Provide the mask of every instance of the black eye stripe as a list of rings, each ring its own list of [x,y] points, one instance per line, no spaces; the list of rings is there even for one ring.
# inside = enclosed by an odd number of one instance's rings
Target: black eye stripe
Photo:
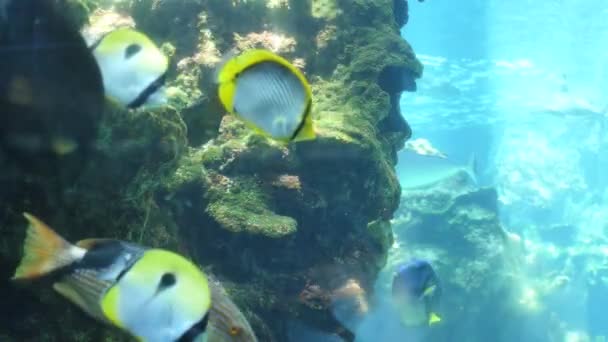
[[[125,50],[125,59],[129,59],[130,58],[139,52],[140,52],[142,48],[141,45],[137,44],[130,44]]]

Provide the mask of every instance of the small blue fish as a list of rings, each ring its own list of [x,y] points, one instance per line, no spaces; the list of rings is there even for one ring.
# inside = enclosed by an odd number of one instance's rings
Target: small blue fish
[[[427,324],[430,325],[437,323],[441,320],[435,311],[438,309],[441,293],[441,286],[437,275],[428,261],[417,259],[414,259],[401,266],[393,279],[392,292],[394,303],[399,313],[401,321],[405,326],[419,326]]]

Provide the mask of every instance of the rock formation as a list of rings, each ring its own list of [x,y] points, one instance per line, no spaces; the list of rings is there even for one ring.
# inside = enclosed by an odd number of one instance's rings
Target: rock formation
[[[96,142],[97,150],[77,178],[60,180],[36,176],[24,168],[12,174],[19,178],[2,180],[15,185],[11,193],[1,190],[0,227],[0,274],[9,276],[20,257],[25,225],[21,211],[34,212],[72,242],[87,237],[111,237],[174,250],[188,255],[222,281],[238,305],[243,309],[262,341],[285,341],[287,319],[299,319],[306,325],[351,339],[351,335],[333,318],[327,305],[311,305],[300,294],[312,284],[330,293],[354,280],[370,291],[376,275],[385,262],[392,237],[390,221],[399,203],[400,188],[394,172],[397,151],[412,133],[398,110],[399,93],[415,90],[415,79],[421,76],[422,68],[409,45],[401,38],[391,0],[302,0],[280,1],[174,0],[170,1],[142,0],[134,1],[107,1],[71,1],[77,21],[95,23],[106,10],[132,17],[137,29],[149,34],[175,61],[168,77],[171,107],[128,112],[109,104]],[[213,69],[223,52],[236,48],[264,47],[276,51],[303,68],[314,90],[313,117],[318,137],[315,141],[283,146],[251,132],[239,120],[225,115],[218,102],[213,81]],[[16,340],[118,340],[125,338],[116,331],[101,328],[50,291],[47,284],[23,287],[0,282],[1,303],[15,300],[15,306],[26,305],[18,312],[2,307],[13,319],[0,323],[0,335]]]

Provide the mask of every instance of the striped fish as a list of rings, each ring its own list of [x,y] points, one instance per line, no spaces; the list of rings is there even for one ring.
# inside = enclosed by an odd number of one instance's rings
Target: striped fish
[[[148,248],[123,241],[107,239],[87,239],[74,244],[69,243],[44,223],[30,214],[24,214],[29,223],[24,244],[24,255],[14,275],[13,280],[26,280],[52,275],[56,276],[53,288],[98,321],[113,325],[127,332],[141,342],[200,342],[205,341],[211,303],[211,294],[206,277],[198,267],[180,255],[165,250]]]
[[[310,86],[300,71],[290,63],[281,57],[265,50],[249,50],[237,56],[230,58],[220,66],[217,77],[220,99],[227,111],[242,119],[247,125],[260,134],[285,142],[309,140],[314,139],[315,135],[310,114],[312,99]]]
[[[209,315],[209,324],[207,328],[208,336],[207,342],[257,342],[257,339],[249,323],[243,314],[231,299],[219,281],[208,275],[209,285],[211,291],[212,305]]]

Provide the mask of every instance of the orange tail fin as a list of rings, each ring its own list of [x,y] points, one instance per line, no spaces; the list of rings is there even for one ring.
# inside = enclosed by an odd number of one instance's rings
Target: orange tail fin
[[[24,255],[13,277],[14,280],[36,278],[47,274],[62,267],[70,264],[78,260],[84,256],[85,250],[70,244],[44,223],[32,215],[27,213],[23,213],[29,223],[24,244]]]

